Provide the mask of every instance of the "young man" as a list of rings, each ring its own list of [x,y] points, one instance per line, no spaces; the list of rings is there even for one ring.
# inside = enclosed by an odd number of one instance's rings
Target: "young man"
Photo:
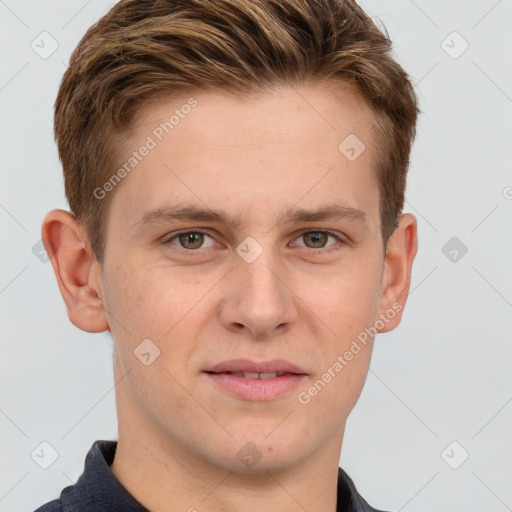
[[[229,511],[373,511],[338,464],[346,421],[364,386],[376,333],[390,331],[399,324],[408,293],[412,263],[417,249],[416,218],[402,212],[407,169],[419,109],[409,77],[390,55],[390,42],[353,0],[123,0],[87,32],[72,56],[55,104],[55,130],[71,213],[54,209],[43,221],[42,236],[72,323],[86,332],[110,331],[114,341],[113,359],[119,431],[118,441],[96,441],[88,454],[83,475],[56,500],[37,509],[41,512],[70,511]]]

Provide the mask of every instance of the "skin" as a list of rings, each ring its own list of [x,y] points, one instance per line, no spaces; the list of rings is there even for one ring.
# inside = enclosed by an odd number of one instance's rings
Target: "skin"
[[[88,332],[111,331],[114,341],[114,371],[119,428],[118,449],[111,470],[128,491],[151,511],[184,510],[241,512],[253,510],[335,512],[337,474],[346,420],[362,391],[370,364],[373,339],[306,405],[296,399],[326,372],[360,334],[398,304],[403,307],[409,290],[411,269],[417,248],[416,217],[405,213],[384,252],[381,235],[372,126],[376,120],[364,101],[351,89],[316,86],[301,88],[282,87],[243,102],[221,93],[193,92],[198,104],[115,189],[108,220],[104,262],[98,264],[79,221],[62,209],[48,213],[41,230],[72,324]],[[261,402],[232,397],[214,385],[202,371],[217,363],[239,357],[255,360],[286,359],[302,367],[309,374],[300,387],[275,399]],[[229,216],[240,215],[237,227],[210,221],[157,221],[141,226],[136,224],[144,212],[180,203],[224,211]],[[129,138],[132,149],[139,148],[156,125],[189,99],[191,92],[145,106],[136,117]],[[364,217],[278,224],[279,215],[298,208],[314,210],[335,203],[363,211]],[[149,367],[134,357],[134,349],[147,337],[162,351]],[[364,142],[367,150],[351,162],[337,148],[350,133]],[[264,251],[250,264],[235,251],[247,236],[255,239]],[[250,441],[262,457],[251,468],[244,465],[236,455]],[[173,233],[184,230],[207,230],[203,239],[183,245]],[[401,320],[401,310],[378,331],[393,330]],[[329,230],[341,238],[332,237],[307,238],[317,230]]]

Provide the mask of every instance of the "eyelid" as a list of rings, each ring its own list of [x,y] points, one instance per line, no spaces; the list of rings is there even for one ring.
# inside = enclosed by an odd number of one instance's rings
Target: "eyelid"
[[[326,229],[318,229],[304,228],[296,234],[294,240],[301,237],[304,233],[322,233],[335,238],[337,242],[335,244],[324,247],[316,248],[311,248],[304,245],[298,246],[305,249],[314,255],[323,255],[332,253],[341,249],[340,245],[343,246],[347,244],[347,241],[345,237],[339,233]]]
[[[166,244],[170,244],[187,253],[197,253],[203,250],[211,248],[187,249],[176,244],[172,244],[171,241],[178,237],[179,235],[189,233],[198,233],[206,235],[215,240],[215,236],[206,228],[189,228],[170,233],[166,235],[162,238],[162,243]],[[323,233],[334,237],[338,243],[346,244],[347,240],[340,233],[325,229],[305,228],[294,234],[293,242],[302,235],[306,233]],[[304,245],[299,246],[315,253],[321,254],[323,252],[331,252],[336,249],[336,244],[322,248],[311,248]]]
[[[305,228],[301,230],[296,234],[296,238],[297,238],[306,233],[323,233],[332,236],[338,240],[339,241],[344,242],[346,241],[342,234],[335,231],[333,231],[326,229],[317,229]]]
[[[193,229],[185,229],[166,234],[162,239],[162,243],[167,244],[175,245],[179,248],[188,252],[199,251],[199,249],[194,250],[190,249],[186,249],[175,244],[171,244],[171,241],[183,234],[192,233],[197,233],[201,234],[206,235],[215,240],[215,238],[208,229],[200,228],[196,229],[192,228]]]

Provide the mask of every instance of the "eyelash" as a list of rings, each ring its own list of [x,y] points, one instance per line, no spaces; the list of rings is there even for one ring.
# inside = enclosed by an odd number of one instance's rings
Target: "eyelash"
[[[206,235],[213,239],[214,237],[207,231],[198,229],[196,230],[186,230],[172,233],[170,237],[166,237],[163,241],[164,245],[173,245],[182,251],[186,255],[192,257],[196,256],[201,249],[188,249],[172,243],[171,242],[182,234],[188,234],[193,233]],[[345,244],[345,241],[337,234],[328,230],[322,230],[306,229],[298,233],[297,238],[299,238],[307,233],[318,233],[330,235],[343,245]],[[304,248],[316,254],[330,254],[340,249],[340,247],[335,248],[331,248],[332,246],[317,249],[304,246]]]

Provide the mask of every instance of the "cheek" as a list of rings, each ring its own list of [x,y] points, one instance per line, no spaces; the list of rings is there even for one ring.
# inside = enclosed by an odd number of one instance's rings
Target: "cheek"
[[[315,417],[319,423],[330,426],[331,431],[342,425],[352,410],[360,396],[366,380],[370,363],[373,346],[373,341],[369,338],[363,343],[354,335],[349,334],[346,338],[338,336],[335,343],[328,346],[325,351],[324,363],[319,373],[312,378],[308,388],[304,389],[304,393],[300,397],[300,407],[305,407],[309,417]]]
[[[150,267],[125,261],[122,265],[117,265],[112,268],[105,289],[105,303],[107,311],[111,314],[111,326],[113,333],[117,333],[124,337],[129,336],[135,340],[147,338],[162,338],[178,321],[190,307],[188,298],[184,292],[183,284],[176,279],[163,279],[166,274],[162,269],[154,266]],[[170,270],[167,275],[172,275]]]
[[[206,302],[199,301],[214,283],[203,283],[199,286],[196,280],[181,276],[157,265],[147,266],[132,264],[126,261],[121,265],[112,266],[107,283],[104,289],[106,309],[109,313],[111,330],[117,349],[118,356],[124,370],[133,369],[134,373],[132,377],[135,381],[168,378],[172,387],[177,384],[169,374],[153,375],[148,370],[153,368],[168,369],[179,380],[186,371],[187,363],[197,344],[191,342],[200,335]],[[151,340],[149,347],[157,356],[151,366],[145,368],[134,356],[143,340]]]
[[[319,373],[313,380],[313,387],[305,391],[311,399],[311,405],[315,412],[323,421],[338,425],[338,419],[345,418],[352,409],[361,393],[367,376],[373,345],[373,338],[368,334],[378,315],[380,299],[380,274],[378,264],[374,261],[372,264],[362,265],[345,272],[333,273],[333,279],[318,282],[312,294],[310,281],[303,282],[301,292],[307,299],[307,317],[312,324],[312,332],[317,332],[320,327],[322,334],[318,334],[311,356],[321,356],[321,365]]]
[[[379,269],[372,265],[332,272],[329,276],[302,278],[298,295],[307,306],[312,315],[316,315],[331,332],[331,339],[333,334],[337,336],[337,349],[341,348],[348,337],[355,336],[374,322],[379,310],[381,282]]]

